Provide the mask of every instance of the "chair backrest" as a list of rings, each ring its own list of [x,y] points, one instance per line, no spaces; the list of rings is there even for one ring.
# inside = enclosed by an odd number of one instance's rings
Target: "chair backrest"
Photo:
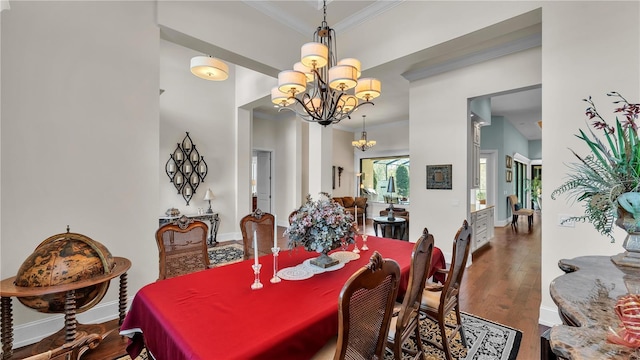
[[[434,244],[434,237],[429,233],[427,228],[424,228],[422,235],[415,244],[411,257],[411,263],[409,279],[407,288],[398,317],[396,325],[396,334],[400,334],[407,325],[419,310],[422,296],[430,267]]]
[[[253,213],[245,216],[241,219],[240,224],[243,240],[244,260],[248,259],[253,256],[254,251],[258,251],[258,249],[254,249],[254,233],[257,238],[256,240],[258,244],[262,241],[264,243],[273,244],[275,219],[273,215],[269,213],[263,213],[260,209],[256,209]],[[264,252],[271,252],[270,247]]]
[[[449,272],[442,290],[442,294],[440,298],[440,309],[447,305],[451,299],[458,296],[461,282],[465,270],[470,248],[472,229],[466,220],[464,220],[462,225],[456,233],[453,245],[453,254]]]
[[[190,219],[183,215],[181,218],[160,227],[156,232],[156,240],[159,252],[159,280],[173,277],[193,272],[207,269],[210,265],[210,262],[207,249],[207,239],[208,225],[201,221]]]
[[[299,209],[295,209],[289,214],[288,219],[289,225],[291,225],[296,218],[299,211]]]
[[[519,203],[517,195],[513,194],[507,196],[508,200],[509,200],[510,206],[512,213],[514,213],[518,210],[515,208],[516,204],[518,204]]]
[[[341,292],[339,302],[339,329],[336,353],[334,359],[382,359],[399,284],[400,274],[399,264],[391,259],[385,259],[376,251],[371,257],[368,265],[355,272],[346,282]]]

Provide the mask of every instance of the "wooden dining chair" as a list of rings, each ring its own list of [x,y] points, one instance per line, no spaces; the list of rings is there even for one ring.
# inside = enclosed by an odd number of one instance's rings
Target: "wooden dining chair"
[[[51,350],[22,359],[24,360],[78,360],[88,350],[96,348],[102,340],[102,337],[98,334],[86,334],[88,335],[82,336],[71,342],[67,342],[60,346]]]
[[[389,331],[387,342],[387,347],[392,350],[396,360],[402,360],[403,350],[411,354],[413,359],[426,359],[422,350],[422,343],[420,333],[420,303],[430,267],[431,260],[434,247],[434,237],[424,228],[422,235],[415,244],[411,256],[411,264],[407,289],[401,304],[396,304]],[[417,347],[417,351],[412,351],[407,349],[403,349],[402,345],[409,339],[411,335],[414,335]]]
[[[371,256],[369,264],[356,271],[346,282],[340,294],[338,303],[339,309],[339,326],[337,338],[327,343],[311,360],[332,359],[336,360],[349,359],[383,359],[387,336],[399,285],[400,275],[400,269],[398,263],[391,259],[384,259],[377,251]]]
[[[441,349],[445,354],[447,360],[453,360],[451,352],[450,343],[455,336],[459,331],[463,346],[467,346],[461,319],[459,302],[460,292],[460,286],[468,258],[471,240],[472,229],[465,219],[462,225],[458,230],[454,239],[453,246],[453,254],[449,270],[439,270],[446,272],[446,280],[444,284],[428,284],[424,289],[420,306],[420,311],[433,321],[437,323],[440,330],[441,343],[428,341],[433,345]],[[449,324],[444,322],[451,311],[455,312],[456,324]],[[448,335],[446,331],[447,327],[453,329]]]
[[[159,252],[159,280],[165,279],[207,269],[211,267],[207,246],[207,236],[208,228],[207,224],[201,221],[183,216],[160,227],[156,232],[156,240]]]
[[[507,197],[510,205],[512,216],[511,226],[513,230],[517,229],[518,221],[520,215],[527,216],[528,228],[531,229],[533,225],[534,210],[526,208],[522,208],[522,204],[519,201],[517,195],[513,194]]]
[[[244,261],[252,257],[253,257],[254,251],[259,251],[258,249],[254,249],[254,233],[257,238],[256,240],[257,244],[263,243],[270,244],[269,248],[264,252],[269,252],[274,240],[274,226],[275,218],[272,214],[263,212],[259,209],[257,209],[250,214],[245,216],[241,219],[240,224],[243,239]]]

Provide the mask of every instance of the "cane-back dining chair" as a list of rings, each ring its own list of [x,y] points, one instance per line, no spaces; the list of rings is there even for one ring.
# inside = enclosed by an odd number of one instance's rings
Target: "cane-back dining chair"
[[[274,226],[275,218],[272,214],[263,212],[259,209],[257,209],[250,214],[245,216],[241,219],[240,224],[243,240],[244,260],[248,259],[254,256],[254,251],[259,251],[259,245],[261,242],[265,244],[273,244],[274,238]],[[254,249],[254,236],[255,238],[255,243],[258,244],[258,249]],[[269,247],[265,252],[267,253],[271,251]]]
[[[102,337],[98,334],[87,334],[87,335],[79,337],[75,340],[70,342],[67,342],[60,346],[51,350],[22,359],[24,360],[78,360],[88,350],[96,348],[102,340]]]
[[[384,259],[377,251],[371,256],[369,264],[356,271],[346,282],[340,294],[338,303],[339,309],[339,326],[337,338],[327,343],[311,360],[332,359],[336,360],[351,359],[383,359],[387,336],[395,302],[399,288],[400,270],[398,263],[391,259]]]
[[[396,304],[389,331],[387,343],[387,347],[393,351],[395,360],[401,360],[403,357],[403,349],[402,345],[408,340],[411,335],[414,335],[417,347],[417,351],[414,352],[404,348],[405,352],[411,353],[413,359],[425,359],[422,349],[422,343],[420,333],[420,303],[427,278],[434,246],[434,237],[424,228],[422,235],[415,244],[411,257],[411,263],[408,286],[402,302],[402,304]]]
[[[156,232],[156,240],[159,252],[159,280],[165,279],[198,271],[207,269],[211,267],[207,247],[207,239],[208,225],[201,221],[191,219],[185,216],[181,217],[160,227]]]
[[[443,350],[447,360],[453,360],[450,344],[455,335],[459,332],[462,343],[466,348],[467,345],[461,318],[460,313],[459,299],[460,295],[460,287],[469,254],[472,230],[467,221],[465,219],[462,225],[458,230],[454,239],[453,246],[453,252],[450,267],[446,274],[446,279],[444,285],[440,284],[429,284],[425,286],[420,306],[420,311],[424,313],[429,318],[438,324],[441,335],[441,343],[428,341],[433,345]],[[455,324],[449,324],[444,321],[453,310],[455,314]],[[453,330],[447,335],[447,327]]]

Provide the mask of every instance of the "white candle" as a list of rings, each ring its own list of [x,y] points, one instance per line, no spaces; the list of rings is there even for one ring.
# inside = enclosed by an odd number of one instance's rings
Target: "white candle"
[[[275,214],[274,217],[274,244],[273,246],[274,248],[277,247],[277,218]]]
[[[205,165],[200,165],[200,173],[203,174],[205,173]]]
[[[198,160],[198,156],[195,152],[192,156],[192,160],[193,162],[197,162]]]
[[[357,211],[358,207],[356,205],[355,208],[355,214],[356,226],[357,228],[358,220],[358,209]]]
[[[169,172],[172,173],[175,171],[175,166],[172,162],[170,165],[169,163]]]
[[[198,180],[198,178],[195,174],[192,178],[192,182],[194,185],[197,184]]]
[[[257,233],[254,229],[253,243],[254,253],[254,265],[258,266],[258,254],[257,237]]]
[[[177,161],[181,161],[182,159],[182,154],[183,153],[180,152],[176,153],[176,159]]]
[[[182,182],[182,177],[181,175],[177,175],[176,180],[176,184],[180,185]]]
[[[185,190],[185,195],[187,196],[191,195],[191,188],[187,187]]]
[[[186,174],[189,174],[191,171],[191,166],[187,164],[186,166],[185,164],[184,170]]]

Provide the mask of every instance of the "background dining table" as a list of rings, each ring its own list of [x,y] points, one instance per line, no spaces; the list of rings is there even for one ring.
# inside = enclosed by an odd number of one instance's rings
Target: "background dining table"
[[[318,274],[303,280],[286,280],[273,284],[269,280],[273,275],[273,256],[260,256],[262,289],[252,290],[250,285],[254,282],[253,259],[156,282],[141,288],[136,295],[121,327],[121,334],[129,336],[131,340],[127,350],[134,359],[145,346],[157,360],[237,359],[308,359],[338,332],[338,298],[343,285],[356,270],[367,264],[374,251],[378,251],[384,258],[394,259],[400,266],[402,275],[400,291],[406,290],[408,280],[413,242],[368,236],[368,250],[360,252],[360,257],[345,264],[343,268]],[[279,269],[295,266],[320,254],[299,248],[279,252]],[[429,276],[445,265],[441,250],[435,248]]]

